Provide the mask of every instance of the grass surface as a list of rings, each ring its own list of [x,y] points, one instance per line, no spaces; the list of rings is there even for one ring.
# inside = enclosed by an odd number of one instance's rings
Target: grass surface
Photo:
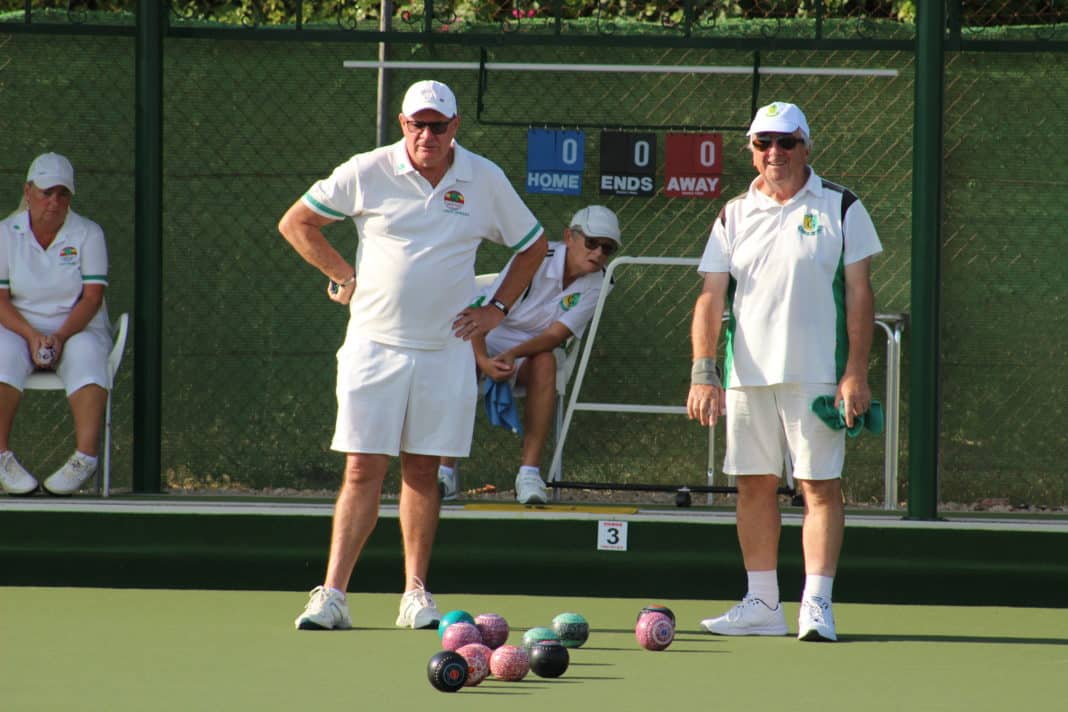
[[[720,711],[779,708],[795,710],[949,710],[1056,709],[1068,691],[1063,674],[1068,658],[1068,610],[836,604],[841,641],[837,644],[806,644],[792,638],[723,638],[697,632],[700,618],[720,613],[729,603],[720,601],[667,600],[681,623],[674,644],[662,654],[642,651],[635,642],[632,629],[637,610],[649,600],[453,595],[438,596],[439,608],[500,613],[511,621],[513,644],[527,628],[547,624],[556,613],[573,610],[587,616],[593,630],[587,645],[572,652],[571,665],[564,677],[552,681],[530,676],[518,684],[489,680],[452,696],[435,691],[426,681],[425,663],[440,646],[436,632],[394,629],[397,595],[350,594],[355,630],[347,632],[296,632],[291,624],[304,602],[302,594],[143,590],[4,588],[0,590],[0,700],[5,711],[72,710],[290,710],[305,709],[418,710],[431,709],[497,710],[626,710],[712,708]],[[795,630],[797,604],[785,604],[788,623]]]

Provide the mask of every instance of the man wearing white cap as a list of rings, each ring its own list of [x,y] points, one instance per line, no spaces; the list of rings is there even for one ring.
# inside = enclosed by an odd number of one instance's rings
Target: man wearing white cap
[[[405,589],[396,626],[422,629],[437,626],[441,615],[425,586],[439,514],[438,461],[441,456],[465,457],[469,454],[477,395],[474,355],[469,341],[496,327],[525,289],[547,250],[542,228],[498,166],[460,146],[454,139],[460,123],[455,96],[448,86],[436,81],[419,81],[407,89],[398,118],[403,140],[353,157],[311,187],[282,217],[278,230],[300,255],[329,278],[328,297],[351,308],[345,341],[338,353],[337,420],[331,447],[347,454],[343,482],[335,508],[329,560],[324,583],[312,590],[306,610],[294,621],[298,629],[349,628],[351,621],[345,595],[356,561],[376,524],[381,490],[391,457],[401,456],[400,522],[404,547]],[[484,239],[505,245],[516,254],[505,278],[486,305],[468,306],[475,291],[474,266],[477,248]],[[324,238],[324,226],[351,216],[359,232],[355,268]]]
[[[849,428],[871,406],[868,363],[874,320],[874,300],[870,280],[870,259],[882,249],[870,216],[853,192],[820,178],[808,164],[812,143],[807,119],[796,105],[777,101],[759,109],[748,131],[753,164],[759,174],[745,193],[727,202],[715,222],[698,269],[705,281],[694,314],[692,381],[687,403],[689,417],[710,426],[725,412],[728,432],[723,472],[737,476],[737,529],[749,586],[743,601],[722,616],[701,621],[706,631],[726,635],[785,635],[787,628],[779,597],[777,557],[781,524],[777,495],[779,477],[788,461],[804,498],[806,510],[802,533],[806,577],[800,610],[798,639],[836,641],[831,593],[843,536],[844,516],[841,474],[844,461],[844,430],[832,430],[811,410],[815,399],[832,395]],[[730,312],[723,378],[714,360],[725,307]]]
[[[483,337],[472,339],[479,371],[494,382],[507,381],[526,390],[521,465],[515,479],[516,501],[525,504],[542,504],[548,501],[546,486],[540,475],[540,462],[551,424],[555,404],[557,360],[556,349],[573,336],[580,337],[593,314],[602,288],[605,266],[610,256],[621,247],[621,234],[617,217],[613,211],[601,205],[592,205],[575,212],[561,242],[550,242],[546,256],[527,289],[498,326]],[[454,458],[443,458],[439,481],[445,499],[455,498],[459,488]],[[484,301],[496,293],[509,270],[510,264],[480,298]]]
[[[28,170],[20,208],[0,224],[0,483],[8,494],[31,494],[38,489],[38,480],[20,464],[9,447],[9,435],[26,380],[34,370],[54,370],[64,384],[74,421],[76,449],[67,462],[41,484],[48,494],[69,495],[80,489],[97,471],[99,441],[109,385],[106,363],[111,344],[110,329],[104,297],[107,280],[107,251],[101,226],[69,209],[75,188],[73,167],[67,157],[54,153],[38,155]]]

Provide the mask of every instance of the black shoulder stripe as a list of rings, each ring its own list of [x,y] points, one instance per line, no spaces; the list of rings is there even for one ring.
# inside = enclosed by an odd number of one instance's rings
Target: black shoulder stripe
[[[850,206],[858,200],[857,196],[847,188],[838,184],[832,182],[825,179],[821,179],[822,185],[824,189],[830,190],[841,194],[840,220],[844,222],[845,216]]]
[[[724,228],[726,227],[726,207],[736,201],[744,199],[748,193],[740,193],[727,201],[723,206],[718,214],[717,219]],[[709,232],[711,232],[710,228]]]

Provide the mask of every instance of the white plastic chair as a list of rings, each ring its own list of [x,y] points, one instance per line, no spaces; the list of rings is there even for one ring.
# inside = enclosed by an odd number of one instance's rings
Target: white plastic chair
[[[103,431],[104,439],[102,461],[102,476],[98,481],[98,489],[104,497],[109,496],[110,483],[112,406],[112,394],[115,377],[121,363],[128,333],[129,313],[122,313],[112,326],[114,342],[108,357],[108,374],[106,414]],[[64,390],[63,383],[57,374],[51,371],[35,371],[28,378],[24,388],[28,390]]]

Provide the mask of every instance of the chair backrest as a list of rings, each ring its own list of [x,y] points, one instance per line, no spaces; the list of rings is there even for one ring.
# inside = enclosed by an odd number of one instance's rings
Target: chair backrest
[[[476,287],[480,290],[491,285],[496,280],[500,273],[494,272],[496,273],[489,273],[479,274],[475,276],[476,283]]]
[[[113,329],[114,343],[108,357],[108,369],[110,385],[113,385],[115,375],[121,364],[128,335],[129,323],[129,313],[122,313],[113,325]]]
[[[114,377],[121,363],[127,339],[129,317],[128,313],[122,313],[111,327],[114,340],[111,350],[108,356],[108,367],[109,389],[113,385]],[[63,390],[64,386],[58,375],[52,371],[36,371],[27,378],[24,388],[30,390]]]

